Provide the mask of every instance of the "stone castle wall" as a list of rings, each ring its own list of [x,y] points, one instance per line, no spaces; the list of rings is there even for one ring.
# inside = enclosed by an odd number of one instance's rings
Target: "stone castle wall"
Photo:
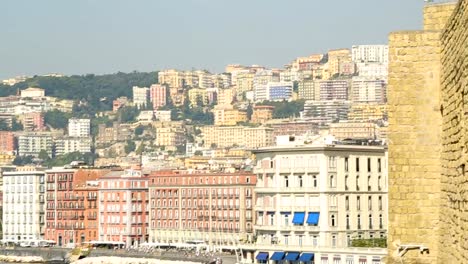
[[[424,31],[405,31],[392,33],[389,37],[389,79],[388,90],[389,124],[389,205],[388,256],[387,263],[402,263],[409,264],[438,263],[441,252],[439,245],[440,233],[440,220],[444,213],[441,209],[441,182],[442,164],[441,160],[442,146],[442,116],[440,111],[441,97],[440,81],[441,63],[441,32],[456,6],[452,3],[427,5],[424,10]],[[419,250],[408,251],[404,256],[398,256],[398,245],[423,245],[429,248],[429,253],[421,254]]]
[[[441,196],[440,239],[440,252],[439,263],[468,263],[468,1],[460,1],[453,15],[448,22],[441,38],[442,44],[441,101],[441,110],[443,118],[442,133],[442,159]]]

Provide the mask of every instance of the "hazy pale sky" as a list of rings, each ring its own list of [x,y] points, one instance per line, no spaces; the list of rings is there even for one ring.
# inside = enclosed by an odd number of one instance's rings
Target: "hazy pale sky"
[[[96,0],[0,0],[0,79],[21,75],[44,74],[54,72],[66,74],[105,73],[137,71],[151,71],[168,68],[186,69],[199,68],[221,72],[228,63],[258,64],[270,67],[281,67],[295,58],[336,48],[349,48],[354,44],[386,44],[389,32],[398,30],[421,29],[423,0],[328,0],[324,1],[310,0]]]

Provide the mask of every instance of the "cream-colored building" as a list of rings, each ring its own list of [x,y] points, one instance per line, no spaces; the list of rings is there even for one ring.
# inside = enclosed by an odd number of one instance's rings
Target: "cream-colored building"
[[[283,260],[319,263],[380,264],[387,252],[385,248],[353,247],[354,240],[363,239],[385,238],[387,231],[387,199],[388,195],[387,174],[387,149],[383,146],[363,146],[308,144],[289,139],[283,145],[255,150],[256,162],[254,173],[258,176],[255,190],[256,200],[254,209],[256,220],[255,228],[257,239],[255,243],[242,245],[242,263],[278,263]]]
[[[236,91],[237,90],[233,87],[229,87],[231,88],[220,89],[218,90],[217,99],[217,105],[220,106],[228,106],[232,105],[232,103],[235,97]]]
[[[45,192],[45,172],[37,169],[30,171],[19,171],[3,172],[3,213],[2,217],[3,237],[3,241],[10,241],[19,242],[29,240],[36,240],[44,238],[46,224],[45,209],[46,201]]]
[[[240,122],[245,122],[248,120],[247,117],[247,113],[231,107],[218,107],[214,109],[213,108],[214,120],[214,125],[221,126],[231,126],[235,125]]]
[[[185,83],[185,73],[174,69],[168,69],[170,70],[166,70],[158,72],[158,83],[161,84],[166,84],[171,88],[175,88],[184,87]]]
[[[386,119],[388,114],[387,113],[387,105],[385,104],[352,104],[348,114],[348,120],[357,121],[366,121],[379,120]]]
[[[330,50],[328,53],[328,63],[327,61],[328,67],[327,76],[323,76],[323,79],[328,79],[336,74],[341,74],[340,69],[342,69],[342,64],[352,62],[351,51],[348,49],[338,49],[334,50]]]
[[[341,140],[346,139],[377,139],[377,125],[373,123],[363,122],[340,122],[338,123],[331,123],[329,126],[330,131],[328,132],[332,135],[337,139]]]
[[[24,98],[24,97],[33,98],[40,97],[44,97],[45,95],[45,90],[41,88],[30,87],[28,88],[20,91],[20,96]]]
[[[169,150],[175,150],[177,146],[179,146],[183,144],[185,140],[185,135],[183,129],[175,127],[158,127],[160,128],[156,128],[156,145],[160,146],[164,146]]]
[[[252,124],[253,123],[258,123],[263,124],[273,118],[273,112],[274,108],[273,106],[263,105],[258,105],[253,107],[253,111],[251,119]]]
[[[273,136],[272,138],[273,129],[266,127],[255,127],[233,126],[206,126],[201,128],[204,141],[204,145],[209,147],[213,145],[217,147],[222,147],[241,146],[251,148],[270,146],[273,142]]]
[[[237,94],[242,94],[248,91],[252,91],[254,86],[254,79],[255,73],[249,70],[245,70],[245,71],[238,72],[236,76],[236,87]]]
[[[206,89],[197,88],[193,88],[189,90],[188,91],[188,98],[191,106],[196,106],[201,103],[204,107],[204,105],[208,105],[209,101],[208,94]]]

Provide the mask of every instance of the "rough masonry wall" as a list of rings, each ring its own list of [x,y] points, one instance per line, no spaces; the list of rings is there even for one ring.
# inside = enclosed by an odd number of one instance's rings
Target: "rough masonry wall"
[[[440,219],[444,213],[440,211],[441,205],[441,179],[442,167],[441,160],[442,138],[442,116],[440,110],[440,72],[441,44],[440,40],[441,32],[453,11],[455,4],[432,4],[424,8],[424,31],[408,31],[392,33],[389,37],[389,75],[388,96],[389,118],[389,205],[388,256],[387,263],[428,263],[439,263],[439,241],[440,235],[439,230]],[[429,254],[422,254],[417,250],[410,251],[402,257],[398,256],[398,245],[407,245],[410,244],[423,245],[429,247]]]
[[[404,244],[423,244],[429,247],[430,254],[420,255],[419,250],[408,252],[403,258],[404,264],[415,263],[435,263],[439,253],[437,228],[439,219],[440,183],[441,166],[440,161],[440,149],[441,144],[440,135],[442,120],[439,110],[439,93],[440,49],[439,32],[413,31],[392,33],[389,38],[389,54],[390,58],[389,73],[388,105],[389,109],[389,219],[388,242],[389,255],[386,263],[400,263],[401,258],[397,256],[397,246]]]
[[[441,204],[440,253],[439,263],[468,263],[468,0],[460,1],[442,36],[442,65],[441,84],[442,102],[441,111],[443,115],[442,140],[442,164],[443,170],[441,182],[442,198]]]

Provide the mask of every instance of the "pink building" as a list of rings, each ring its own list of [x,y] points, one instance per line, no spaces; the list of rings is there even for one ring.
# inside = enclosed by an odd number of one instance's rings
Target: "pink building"
[[[45,130],[45,126],[44,117],[43,113],[39,112],[30,112],[32,113],[28,113],[24,114],[23,119],[23,124],[24,130],[31,131],[41,131]]]
[[[166,105],[166,97],[167,95],[166,90],[167,90],[165,85],[153,84],[150,88],[150,99],[153,105],[153,109],[156,110],[158,110],[160,106],[161,107]]]
[[[98,227],[99,233],[99,240],[104,241],[113,241],[124,242],[127,247],[134,246],[149,240],[147,231],[148,221],[148,210],[147,206],[148,202],[148,178],[139,171],[135,170],[126,170],[124,171],[111,171],[99,179],[99,223]]]
[[[13,132],[7,131],[0,131],[0,153],[7,154],[13,154],[15,151],[15,142]]]

